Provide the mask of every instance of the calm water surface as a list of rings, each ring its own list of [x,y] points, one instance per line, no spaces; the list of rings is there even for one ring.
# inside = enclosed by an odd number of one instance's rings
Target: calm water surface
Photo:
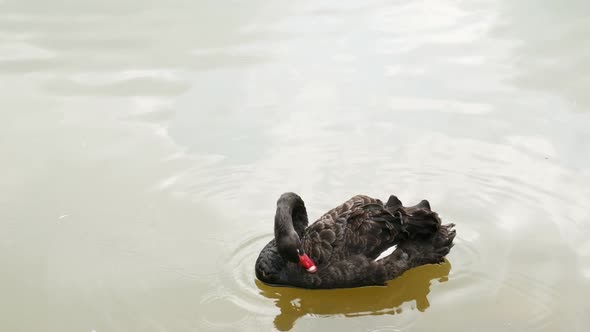
[[[129,0],[75,1],[0,0],[0,319],[0,331],[102,332],[113,331],[447,331],[586,331],[590,322],[588,301],[590,292],[590,51],[589,1],[437,1],[151,1]],[[268,287],[255,281],[252,267],[259,250],[272,237],[275,200],[284,191],[297,191],[305,199],[312,219],[358,192],[385,199],[392,192],[411,205],[426,197],[445,220],[458,224],[457,244],[443,265],[419,267],[382,288],[318,291]]]

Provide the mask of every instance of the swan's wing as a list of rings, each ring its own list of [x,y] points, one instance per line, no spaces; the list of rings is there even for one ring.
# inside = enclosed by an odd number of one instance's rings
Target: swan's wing
[[[381,201],[364,195],[357,195],[339,206],[329,211],[305,230],[305,249],[318,264],[328,263],[332,260],[339,260],[355,255],[363,255],[370,259],[374,259],[384,250],[394,244],[396,237],[400,230],[401,225],[398,218],[385,209]]]
[[[329,222],[327,223],[333,222],[339,218],[342,215],[346,213],[350,213],[355,211],[362,210],[364,205],[371,204],[375,204],[383,207],[383,203],[378,199],[373,198],[365,195],[356,195],[347,201],[325,213],[319,220],[322,221]]]

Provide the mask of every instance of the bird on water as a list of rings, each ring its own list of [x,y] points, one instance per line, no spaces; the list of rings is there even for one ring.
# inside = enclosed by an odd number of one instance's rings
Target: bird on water
[[[255,265],[256,277],[262,282],[273,285],[323,289],[357,287],[375,285],[384,285],[387,281],[399,276],[409,269],[422,265],[441,263],[450,251],[456,232],[452,223],[443,225],[437,213],[431,210],[429,202],[424,200],[414,206],[404,207],[396,196],[392,195],[384,205],[381,200],[362,195],[358,195],[326,213],[308,227],[308,218],[304,201],[296,193],[285,193],[278,199],[274,227],[274,237],[261,251]],[[395,250],[388,256],[381,258],[381,253],[395,246]]]

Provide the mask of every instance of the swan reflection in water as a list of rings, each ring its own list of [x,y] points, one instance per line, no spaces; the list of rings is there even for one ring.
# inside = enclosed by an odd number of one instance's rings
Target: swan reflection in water
[[[275,300],[275,304],[280,310],[274,321],[275,327],[281,331],[291,330],[297,319],[307,314],[322,315],[343,315],[347,317],[351,317],[371,315],[398,314],[402,312],[400,307],[403,303],[415,301],[416,308],[420,311],[424,311],[430,306],[427,297],[430,291],[431,282],[436,279],[440,282],[448,281],[448,276],[452,265],[445,259],[443,263],[439,264],[421,266],[407,271],[401,276],[388,282],[387,286],[382,287],[377,286],[343,289],[313,290],[285,287],[273,287],[256,280],[256,284],[263,296]]]

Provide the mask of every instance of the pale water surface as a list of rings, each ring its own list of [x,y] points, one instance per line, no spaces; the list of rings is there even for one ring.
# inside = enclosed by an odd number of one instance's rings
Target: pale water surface
[[[0,0],[0,330],[8,332],[213,331],[532,331],[587,331],[590,324],[590,93],[590,5],[589,1],[448,1],[286,1]],[[305,199],[312,219],[358,192],[385,199],[392,192],[411,205],[426,197],[445,221],[457,223],[457,244],[444,264],[419,268],[390,283],[388,287],[319,291],[267,287],[255,281],[252,267],[259,250],[272,237],[275,200],[284,191],[296,191]]]

